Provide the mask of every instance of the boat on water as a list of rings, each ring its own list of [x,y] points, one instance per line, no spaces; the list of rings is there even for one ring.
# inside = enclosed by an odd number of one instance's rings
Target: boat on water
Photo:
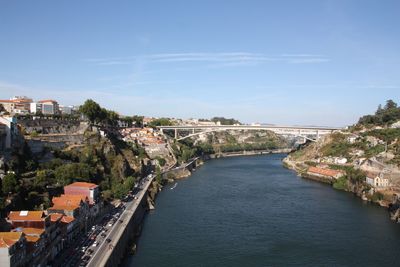
[[[173,190],[175,187],[176,189],[177,184],[176,182],[170,189]]]

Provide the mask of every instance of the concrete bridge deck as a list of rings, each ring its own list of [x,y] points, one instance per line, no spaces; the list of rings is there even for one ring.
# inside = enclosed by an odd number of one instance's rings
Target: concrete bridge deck
[[[338,127],[312,126],[294,126],[272,125],[179,125],[177,126],[162,126],[156,127],[163,132],[169,130],[175,131],[175,139],[183,139],[204,133],[220,131],[235,130],[266,130],[274,132],[280,135],[288,135],[297,136],[312,140],[314,140],[309,137],[314,135],[317,140],[320,136],[330,134],[334,131],[345,129]],[[178,131],[188,131],[192,133],[182,138],[178,138]]]

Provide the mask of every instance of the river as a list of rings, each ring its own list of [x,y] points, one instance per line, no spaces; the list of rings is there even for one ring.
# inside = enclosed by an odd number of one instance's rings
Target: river
[[[337,191],[328,185],[300,178],[292,171],[283,168],[281,160],[285,155],[266,155],[258,156],[227,158],[208,161],[190,177],[180,181],[174,190],[170,184],[158,195],[156,209],[147,215],[138,245],[137,254],[126,259],[124,265],[137,267],[168,266],[349,266],[400,266],[400,226],[390,221],[386,209],[366,203],[349,193]]]

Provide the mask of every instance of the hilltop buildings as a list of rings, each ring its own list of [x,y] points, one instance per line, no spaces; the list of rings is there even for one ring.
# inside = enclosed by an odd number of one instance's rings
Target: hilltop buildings
[[[8,215],[6,219],[12,229],[10,232],[0,232],[0,266],[47,266],[54,262],[61,251],[70,244],[78,236],[80,232],[86,232],[91,223],[98,214],[101,207],[99,187],[96,184],[77,182],[64,187],[64,194],[58,197],[53,197],[52,201],[53,205],[46,211],[11,211]]]
[[[71,114],[74,108],[73,106],[60,106],[56,100],[48,99],[44,100],[40,100],[36,102],[30,98],[26,96],[15,96],[7,100],[0,100],[0,104],[4,107],[5,111],[11,115],[18,114],[36,114],[40,113],[44,115],[69,114]]]

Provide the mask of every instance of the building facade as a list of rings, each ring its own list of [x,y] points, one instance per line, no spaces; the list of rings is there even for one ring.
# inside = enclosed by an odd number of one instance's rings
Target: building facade
[[[0,232],[0,266],[5,267],[19,267],[25,266],[26,260],[26,240],[25,235],[21,232]]]

